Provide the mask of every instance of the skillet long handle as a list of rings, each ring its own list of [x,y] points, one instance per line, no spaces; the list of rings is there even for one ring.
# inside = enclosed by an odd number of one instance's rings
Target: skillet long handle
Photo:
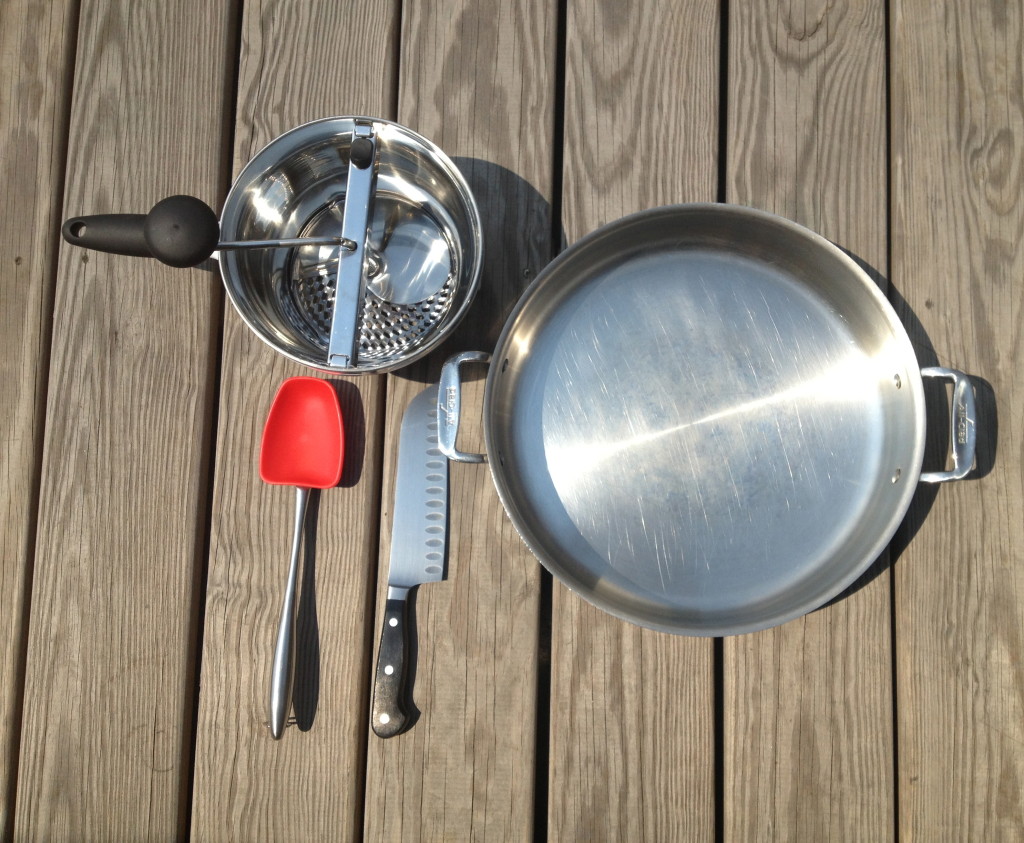
[[[305,519],[310,490],[302,487],[296,489],[296,512],[291,557],[272,667],[269,710],[271,734],[276,741],[282,737],[290,708],[294,674],[295,648],[295,616],[298,573]]]
[[[387,738],[399,734],[405,727],[408,716],[405,707],[410,633],[407,594],[395,589],[400,595],[390,596],[386,602],[375,675],[372,714],[372,729],[377,736]]]

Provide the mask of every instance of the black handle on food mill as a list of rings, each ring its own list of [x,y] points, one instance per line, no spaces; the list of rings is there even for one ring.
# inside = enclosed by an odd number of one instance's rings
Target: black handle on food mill
[[[162,200],[155,205],[148,214],[112,214],[77,217],[67,220],[62,227],[62,235],[67,242],[89,249],[124,255],[156,258],[166,264],[176,267],[196,266],[209,258],[218,245],[219,225],[215,212],[200,199],[185,195],[177,195]]]

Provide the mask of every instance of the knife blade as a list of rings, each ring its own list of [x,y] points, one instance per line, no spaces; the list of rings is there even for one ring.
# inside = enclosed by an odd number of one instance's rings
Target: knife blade
[[[442,580],[445,574],[448,519],[448,462],[438,447],[438,389],[436,385],[419,392],[406,409],[400,430],[387,595],[375,674],[372,713],[372,729],[379,737],[392,737],[404,730],[408,720],[406,687],[411,633],[408,600],[410,590],[421,584]]]

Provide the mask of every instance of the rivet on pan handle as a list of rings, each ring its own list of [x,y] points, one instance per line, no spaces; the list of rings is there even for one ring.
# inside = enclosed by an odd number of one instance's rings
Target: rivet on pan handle
[[[461,388],[460,367],[464,362],[489,363],[491,355],[486,352],[470,352],[458,353],[447,360],[442,369],[438,394],[438,441],[440,450],[449,460],[471,463],[484,463],[487,455],[462,452],[455,447],[459,429],[461,406]]]
[[[922,377],[934,377],[952,380],[954,385],[951,406],[951,449],[954,468],[948,471],[922,473],[920,477],[921,482],[936,483],[962,479],[968,475],[974,466],[976,446],[976,415],[974,391],[969,376],[957,370],[941,367],[929,367],[921,370]]]

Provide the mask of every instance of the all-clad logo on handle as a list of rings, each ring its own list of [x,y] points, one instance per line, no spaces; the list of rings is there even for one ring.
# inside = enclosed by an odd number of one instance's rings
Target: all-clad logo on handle
[[[957,436],[958,444],[963,445],[967,444],[968,436],[968,420],[966,403],[962,399],[958,404],[958,412],[959,418],[957,426]]]
[[[458,420],[458,388],[454,385],[449,385],[445,391],[445,401],[443,408],[445,414],[446,426],[450,428],[456,425]]]
[[[461,364],[468,362],[488,363],[491,355],[481,352],[461,352],[448,359],[442,368],[437,399],[438,430],[440,451],[449,459],[460,462],[479,463],[487,461],[483,454],[469,454],[457,450],[455,441],[459,431],[461,407],[461,396],[459,368]]]

